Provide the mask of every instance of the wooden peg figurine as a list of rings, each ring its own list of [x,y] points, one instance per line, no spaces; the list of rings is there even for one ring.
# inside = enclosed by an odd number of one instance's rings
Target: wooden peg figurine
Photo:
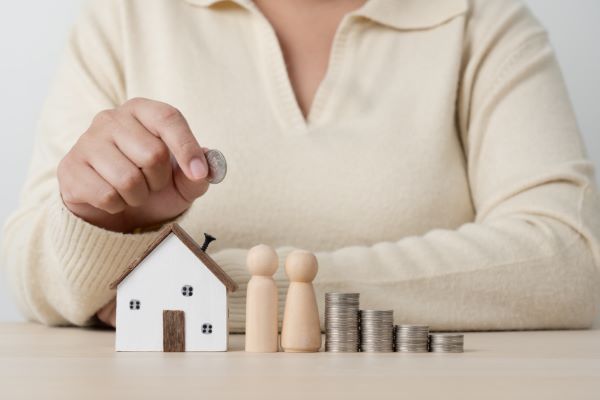
[[[318,271],[318,265],[316,257],[308,251],[296,250],[289,254],[285,263],[285,270],[290,282],[286,299],[281,338],[281,346],[285,352],[317,352],[321,346],[321,336],[319,316],[314,289],[312,283]]]
[[[271,247],[264,245],[259,245],[250,249],[247,258],[247,266],[250,273],[252,275],[247,287],[246,308],[245,351],[250,352],[278,352],[278,293],[276,284],[272,276],[278,269],[278,258],[276,253]]]

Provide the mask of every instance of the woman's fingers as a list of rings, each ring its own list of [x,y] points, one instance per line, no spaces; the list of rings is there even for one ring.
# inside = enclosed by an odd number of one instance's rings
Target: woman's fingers
[[[164,142],[146,129],[142,124],[129,114],[125,115],[120,114],[115,116],[115,127],[112,132],[112,136],[115,143],[119,150],[137,166],[141,169],[150,190],[153,191],[159,191],[166,187],[171,181],[172,177],[170,154],[169,150]]]
[[[183,199],[189,203],[191,203],[197,198],[203,195],[207,191],[209,186],[209,183],[206,178],[198,181],[193,181],[187,178],[180,167],[177,165],[173,165],[173,178],[175,187],[177,191]]]
[[[60,187],[60,191],[64,202],[68,205],[88,204],[97,209],[113,214],[121,212],[125,209],[126,203],[114,187],[105,180],[89,165],[85,162],[66,157],[59,165],[59,173],[63,179],[59,179]]]
[[[143,99],[134,99],[115,109],[102,111],[96,115],[91,125],[60,163],[57,175],[64,202],[72,212],[89,222],[123,232],[150,223],[166,220],[180,214],[198,197],[205,193],[208,187],[207,177],[209,172],[203,148],[199,145],[182,115],[174,108],[164,103]],[[171,204],[163,204],[165,199],[178,200]]]
[[[167,104],[142,98],[136,98],[124,103],[123,108],[128,111],[151,132],[158,137],[165,143],[180,167],[188,179],[194,181],[198,181],[204,179],[208,174],[208,169],[207,162],[202,149],[193,134],[187,122],[181,113],[175,108]]]
[[[106,141],[91,141],[86,145],[87,160],[90,166],[107,182],[115,189],[121,197],[129,206],[136,207],[141,206],[148,197],[150,192],[145,178],[140,169],[127,158],[113,143]]]

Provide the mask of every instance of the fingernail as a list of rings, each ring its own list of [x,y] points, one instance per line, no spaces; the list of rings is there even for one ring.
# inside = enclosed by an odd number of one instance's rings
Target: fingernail
[[[208,169],[205,163],[199,158],[193,158],[190,163],[190,170],[193,178],[198,180],[204,178],[208,175]]]

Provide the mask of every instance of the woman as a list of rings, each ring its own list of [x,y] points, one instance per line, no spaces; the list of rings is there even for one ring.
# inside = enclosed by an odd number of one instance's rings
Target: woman
[[[295,246],[316,252],[321,268],[315,284],[320,302],[326,290],[360,291],[363,306],[394,309],[398,321],[429,323],[435,329],[583,328],[592,324],[597,306],[600,220],[591,164],[585,158],[573,113],[546,33],[522,4],[504,0],[254,0],[114,0],[94,2],[76,27],[44,114],[21,206],[5,227],[3,258],[24,314],[46,324],[89,324],[97,313],[104,323],[115,323],[110,283],[151,240],[162,223],[176,219],[196,238],[208,231],[220,239],[213,246],[213,257],[240,283],[246,283],[245,250],[261,241],[276,247],[282,259]],[[203,147],[220,149],[228,158],[230,171],[225,183],[209,187]],[[231,330],[243,331],[244,287],[231,298]],[[276,274],[281,296],[286,292],[282,269]]]

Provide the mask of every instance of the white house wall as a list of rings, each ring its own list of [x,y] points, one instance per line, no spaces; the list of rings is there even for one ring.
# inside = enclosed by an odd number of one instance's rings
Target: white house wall
[[[163,351],[163,310],[183,310],[185,314],[185,343],[186,351],[225,351],[227,347],[227,292],[225,287],[177,237],[171,233],[119,285],[117,290],[116,343],[116,351]],[[193,296],[188,297],[182,296],[182,288],[185,284],[193,286]],[[130,310],[129,305],[131,299],[140,300],[140,310]],[[202,326],[205,322],[212,324],[212,334],[202,334]]]

